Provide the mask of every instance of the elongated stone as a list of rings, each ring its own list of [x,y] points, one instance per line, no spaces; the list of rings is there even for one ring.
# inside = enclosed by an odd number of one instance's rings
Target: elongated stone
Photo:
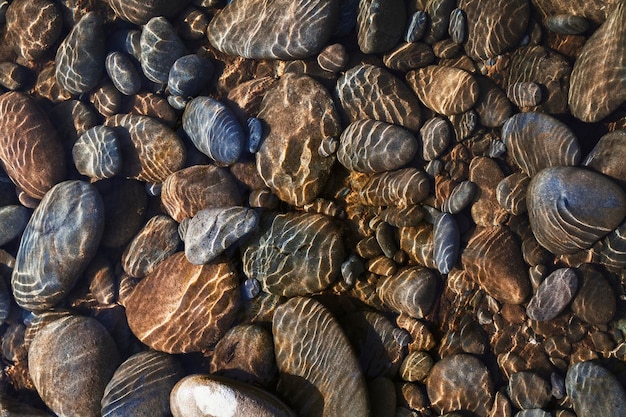
[[[330,417],[343,415],[357,417],[367,417],[369,410],[366,385],[357,360],[347,339],[340,327],[328,310],[319,303],[311,299],[297,297],[291,299],[276,309],[272,323],[277,364],[280,376],[277,389],[301,417],[311,417],[315,416]]]
[[[542,281],[533,297],[531,299],[526,309],[528,317],[534,320],[541,321],[545,321],[552,320],[562,312],[572,299],[578,288],[578,279],[574,270],[570,268],[562,268],[556,270]]]
[[[190,218],[203,209],[210,207],[228,207],[240,205],[243,201],[243,197],[232,174],[228,170],[212,165],[195,165],[175,172],[164,181],[161,195],[161,199],[167,213],[174,219],[179,222],[186,218]]]
[[[449,23],[451,14],[456,5],[456,2],[452,0],[432,0],[426,2],[425,11],[429,19],[429,24],[425,33],[424,41],[430,44],[433,44],[441,39],[445,35],[448,33]]]
[[[541,171],[532,178],[527,190],[527,204],[530,223],[536,239],[544,247],[555,254],[572,253],[589,247],[609,233],[622,222],[626,213],[626,194],[619,186],[603,175],[576,167],[550,167]]]
[[[581,153],[576,137],[567,125],[552,117],[543,113],[527,112],[516,114],[505,122],[502,129],[502,138],[507,147],[508,152],[519,166],[528,176],[532,176],[547,167],[554,166],[577,165],[580,161]]]
[[[35,337],[30,346],[28,358],[28,368],[37,391],[48,407],[61,416],[78,415],[88,417],[100,416],[100,402],[107,384],[121,361],[115,342],[100,323],[90,317],[70,316],[52,322],[42,329]]]
[[[183,166],[186,154],[184,146],[178,135],[164,124],[150,117],[131,114],[119,114],[105,120],[105,125],[114,129],[118,139],[122,154],[123,166],[121,174],[128,178],[157,183],[163,182],[171,174],[179,170]]]
[[[358,41],[359,47],[364,54],[371,54],[384,52],[394,47],[402,36],[406,18],[406,7],[401,0],[365,0],[359,2],[359,11],[357,16],[358,32]]]
[[[162,262],[147,276],[140,281],[125,302],[128,324],[135,335],[145,344],[156,350],[171,353],[180,353],[197,352],[208,348],[219,340],[227,330],[235,318],[239,302],[239,289],[236,273],[232,265],[224,260],[201,266],[192,265],[187,261],[183,252],[178,252]],[[174,274],[178,279],[171,279]]]
[[[402,126],[414,132],[418,130],[421,124],[421,109],[419,101],[407,86],[400,80],[385,70],[370,64],[362,64],[347,70],[337,81],[335,91],[340,103],[340,110],[344,119],[348,122],[352,122],[362,119],[372,119]]]
[[[277,397],[253,385],[211,375],[194,374],[186,377],[179,381],[171,391],[170,406],[173,417],[230,417],[234,416],[247,417],[261,416],[284,417],[296,417],[295,413]]]
[[[65,178],[66,172],[64,155],[62,146],[55,129],[46,115],[29,96],[19,92],[8,92],[0,96],[0,159],[3,168],[15,184],[30,197],[40,200],[48,190]]]
[[[405,314],[415,318],[422,318],[429,313],[436,298],[436,294],[438,281],[434,273],[428,269],[421,266],[416,266],[403,269],[393,275],[381,278],[378,282],[376,287],[376,291],[379,297],[386,307],[395,312]]]
[[[448,274],[458,260],[460,248],[460,233],[456,222],[450,213],[441,213],[437,218],[434,224],[434,244],[433,254],[437,268],[441,274]]]
[[[113,52],[107,55],[105,63],[107,73],[114,85],[121,93],[129,96],[133,95],[139,91],[141,87],[141,79],[136,67],[128,55],[121,52]]]
[[[431,65],[408,73],[406,76],[407,81],[413,90],[424,104],[429,108],[437,113],[449,116],[455,114],[462,113],[472,108],[478,99],[479,93],[479,87],[472,75],[463,70],[450,67]]]
[[[323,86],[310,77],[287,74],[264,97],[258,117],[267,123],[269,130],[255,156],[258,171],[266,184],[281,200],[293,205],[300,206],[311,202],[318,196],[330,174],[331,168],[335,161],[334,156],[322,157],[318,151],[321,142],[328,137],[338,137],[341,131],[340,121],[329,93]]]
[[[178,58],[182,57],[186,52],[186,48],[169,22],[165,17],[160,16],[151,18],[143,27],[140,39],[141,57],[141,67],[144,74],[149,80],[157,83],[166,84],[168,80],[170,69]]]
[[[337,158],[340,163],[349,170],[370,173],[388,171],[400,168],[412,160],[418,149],[418,142],[412,134],[400,127],[383,122],[372,120],[361,120],[351,123],[341,134],[340,144],[337,153]]]
[[[63,299],[70,291],[93,256],[100,243],[104,225],[104,209],[101,197],[93,186],[83,181],[65,181],[52,188],[46,195],[33,214],[24,232],[16,258],[16,262],[11,281],[16,302],[23,308],[34,311],[44,310],[52,307]]]
[[[279,0],[268,2],[261,0],[235,1],[230,3],[212,19],[207,30],[208,38],[213,46],[224,53],[255,59],[276,59],[289,60],[305,58],[313,55],[321,50],[332,33],[339,13],[338,2],[330,0],[311,0],[295,3],[288,0]]]
[[[218,165],[231,165],[237,161],[243,151],[246,140],[246,136],[243,129],[232,112],[220,102],[208,97],[197,97],[189,102],[183,114],[183,128],[194,144],[196,148],[214,160]]]
[[[383,57],[383,61],[385,66],[393,70],[404,72],[431,64],[434,60],[435,56],[431,47],[425,43],[419,42],[401,44]]]
[[[449,196],[442,205],[442,211],[452,214],[457,214],[467,207],[474,199],[477,192],[477,188],[476,184],[468,180],[465,180],[458,184],[452,191]]]
[[[177,229],[178,225],[173,219],[165,215],[158,215],[151,218],[139,232],[135,236],[123,252],[121,260],[122,267],[126,273],[133,277],[142,278],[153,271],[158,264],[165,259],[176,252],[180,242]]]
[[[359,191],[358,197],[360,202],[365,205],[382,206],[391,206],[405,207],[410,205],[414,205],[424,200],[430,191],[430,182],[427,175],[423,172],[414,168],[404,168],[394,171],[374,174]]]
[[[544,21],[545,25],[550,31],[561,34],[570,35],[577,35],[586,32],[589,28],[589,21],[584,17],[571,14],[561,14],[549,16]]]
[[[73,94],[85,93],[95,88],[100,80],[104,68],[105,58],[105,37],[102,19],[94,12],[89,12],[83,16],[60,45],[55,58],[56,66],[56,78],[60,85]]]
[[[176,383],[185,376],[183,368],[175,357],[161,352],[145,351],[133,355],[122,363],[115,372],[105,388],[103,397],[101,401],[102,407],[101,412],[103,417],[122,417],[130,415],[164,415],[170,412],[169,403],[170,392]]]
[[[201,210],[189,221],[185,235],[185,253],[187,258],[192,264],[199,265],[209,263],[230,246],[252,231],[257,225],[258,217],[255,211],[241,207],[231,207],[227,208],[212,208]]]
[[[247,277],[256,279],[261,282],[263,290],[273,294],[287,296],[310,294],[326,289],[339,274],[341,265],[344,260],[344,247],[339,230],[328,217],[320,214],[298,213],[278,214],[273,220],[271,226],[260,237],[258,241],[250,245],[243,254],[243,269]]]
[[[623,59],[626,42],[626,1],[617,1],[612,12],[608,14],[607,19],[594,33],[585,44],[572,69],[568,102],[572,115],[585,122],[596,122],[606,117],[618,108],[626,99],[626,92],[623,87],[623,81],[626,76],[626,64]]]
[[[444,118],[438,117],[433,117],[426,121],[420,130],[422,145],[422,156],[426,161],[431,161],[439,157],[448,146],[452,137],[452,129],[449,123]]]
[[[500,302],[514,304],[520,304],[526,299],[530,292],[530,284],[521,253],[521,249],[512,232],[504,226],[497,226],[476,229],[462,254],[462,265],[472,279],[484,288],[486,292]]]

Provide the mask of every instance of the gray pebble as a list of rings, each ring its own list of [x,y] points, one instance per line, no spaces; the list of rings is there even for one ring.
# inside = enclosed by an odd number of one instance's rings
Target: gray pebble
[[[156,83],[167,84],[170,70],[176,60],[185,54],[186,48],[167,19],[161,16],[150,19],[143,28],[140,39],[141,53],[141,65],[143,72],[148,79]]]
[[[358,277],[365,272],[365,268],[362,262],[359,257],[355,255],[351,255],[347,260],[342,263],[341,268],[341,273],[344,280],[348,285],[353,285]]]
[[[450,13],[450,18],[448,31],[452,41],[458,44],[462,44],[466,40],[467,34],[467,25],[466,20],[467,18],[465,14],[462,9],[456,8]]]
[[[421,40],[424,35],[428,25],[428,19],[427,14],[423,11],[416,11],[410,18],[404,36],[404,40],[409,43],[414,42]]]
[[[565,378],[561,375],[555,372],[552,372],[550,377],[551,385],[551,392],[552,396],[559,400],[565,397],[566,393],[565,386]]]
[[[521,409],[530,409],[541,408],[547,406],[551,398],[551,388],[549,383],[538,375],[532,372],[524,371],[514,373],[509,377],[508,390],[510,399],[515,406]]]
[[[438,117],[434,117],[427,120],[421,128],[420,133],[422,141],[422,157],[427,161],[431,161],[439,157],[446,148],[447,148],[452,136],[452,129],[449,123],[444,118]]]
[[[460,235],[457,223],[452,215],[448,213],[441,213],[437,218],[434,224],[434,257],[437,268],[441,274],[448,274],[456,263],[459,257],[460,241]]]
[[[263,127],[259,118],[252,117],[247,119],[246,123],[248,128],[247,147],[248,152],[253,153],[257,152],[261,144],[263,133]]]
[[[572,268],[561,268],[550,274],[539,286],[536,292],[527,306],[526,313],[532,320],[543,321],[551,320],[560,314],[570,302],[576,292],[578,285],[578,279],[576,274]]]
[[[172,95],[187,97],[196,96],[200,91],[208,82],[211,78],[213,74],[213,64],[207,59],[201,57],[196,54],[181,56],[174,62],[170,70],[167,83],[168,89]]]
[[[464,180],[455,187],[450,194],[450,196],[446,199],[442,205],[442,211],[452,214],[455,214],[460,212],[468,206],[473,200],[476,194],[477,188],[476,184],[468,180]]]
[[[575,412],[578,417],[621,416],[626,415],[626,393],[623,388],[614,375],[602,366],[592,362],[580,362],[573,365],[568,369],[565,382],[566,386],[566,390]]]
[[[0,246],[4,245],[9,242],[10,242],[22,234],[30,218],[30,211],[25,207],[18,205],[7,205],[9,206],[0,207]]]
[[[104,126],[96,126],[83,133],[72,148],[72,156],[76,167],[79,173],[95,180],[110,178],[118,174],[122,168],[122,157],[117,135],[114,129]]]
[[[114,85],[122,94],[130,96],[135,94],[141,89],[141,78],[137,69],[129,56],[121,52],[115,51],[107,55],[105,63],[107,73]]]

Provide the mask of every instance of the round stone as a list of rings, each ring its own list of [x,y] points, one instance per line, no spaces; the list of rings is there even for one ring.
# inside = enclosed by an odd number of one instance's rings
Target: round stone
[[[72,157],[77,170],[81,174],[96,180],[113,177],[121,171],[122,167],[121,153],[117,137],[113,129],[105,126],[96,126],[83,133],[73,146],[72,151]]]
[[[392,275],[380,278],[376,286],[376,292],[386,307],[395,312],[406,314],[415,318],[422,318],[430,312],[436,297],[438,281],[435,275],[428,269],[421,266],[414,266],[403,269]]]
[[[213,74],[213,64],[207,59],[203,58],[196,54],[181,56],[174,62],[169,72],[168,81],[168,89],[170,93],[177,96],[188,97],[197,95],[200,91],[207,83],[211,78]]]
[[[420,382],[425,382],[434,364],[434,360],[426,352],[420,351],[415,351],[406,356],[406,357],[402,363],[400,370],[400,375],[403,380],[411,382],[419,381]]]
[[[566,390],[572,404],[575,412],[578,417],[612,416],[624,415],[626,412],[626,393],[621,385],[613,374],[603,367],[593,362],[580,362],[573,365],[568,369],[566,377]]]
[[[53,321],[38,332],[30,346],[28,358],[28,368],[37,391],[48,407],[58,415],[78,415],[88,417],[100,416],[101,408],[100,404],[105,388],[121,361],[115,342],[101,324],[90,317],[70,316]]]
[[[619,186],[603,175],[584,169],[573,167],[551,167],[543,170],[532,178],[527,191],[527,203],[530,222],[534,235],[540,244],[554,254],[566,254],[590,247],[620,224],[626,214],[626,194]]]

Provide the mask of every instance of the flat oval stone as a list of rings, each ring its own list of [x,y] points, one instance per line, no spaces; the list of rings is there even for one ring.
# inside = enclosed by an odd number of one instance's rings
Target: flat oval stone
[[[119,366],[106,386],[101,402],[101,417],[122,417],[130,415],[165,415],[170,412],[169,403],[170,392],[176,383],[185,376],[184,369],[175,357],[161,352],[151,351],[145,351],[132,355]]]
[[[623,223],[607,235],[598,249],[594,244],[594,253],[598,254],[601,263],[610,268],[621,268],[626,267],[626,222]]]
[[[440,413],[446,413],[454,411],[467,410],[472,412],[481,417],[486,417],[494,398],[494,387],[487,368],[480,360],[469,354],[456,354],[442,359],[433,366],[427,380],[426,385],[428,396],[433,407]]]
[[[141,87],[141,79],[137,69],[129,56],[121,52],[114,51],[107,55],[105,62],[105,65],[107,73],[114,85],[122,94],[129,96],[133,95],[139,91]]]
[[[421,42],[400,44],[383,57],[383,61],[385,66],[393,70],[406,72],[407,71],[425,66],[430,64],[434,61],[435,57],[433,50],[428,44]]]
[[[573,116],[587,123],[600,121],[618,108],[626,99],[626,92],[623,87],[623,80],[626,75],[626,65],[621,58],[625,52],[626,38],[626,2],[616,2],[614,9],[608,14],[607,19],[594,33],[584,45],[574,64],[571,74],[568,103]]]
[[[95,180],[110,178],[118,174],[122,168],[122,164],[121,153],[117,137],[113,129],[105,126],[96,126],[83,133],[73,146],[72,151],[72,157],[77,170],[81,174],[87,176]]]
[[[524,371],[514,373],[509,377],[508,388],[509,395],[513,404],[520,409],[537,409],[547,407],[552,397],[549,383],[534,372]]]
[[[170,397],[170,406],[173,417],[231,417],[235,416],[246,417],[264,416],[271,417],[296,417],[295,413],[278,398],[255,386],[212,375],[192,374],[179,381],[172,390]]]
[[[533,320],[542,321],[551,320],[560,314],[570,302],[573,298],[578,288],[578,278],[574,270],[570,268],[562,268],[556,270],[542,281],[529,303],[526,309],[527,316]]]
[[[317,57],[317,63],[323,70],[335,73],[344,69],[348,62],[348,55],[344,46],[339,43],[335,43],[324,48]]]
[[[0,207],[0,247],[20,236],[25,229],[31,214],[27,208],[19,205],[9,205]]]
[[[112,82],[107,81],[101,84],[94,90],[93,90],[89,96],[89,100],[100,114],[105,117],[109,117],[120,112],[122,104],[122,95]]]
[[[410,353],[405,358],[401,366],[400,373],[403,380],[411,382],[419,381],[420,382],[425,382],[434,364],[434,361],[428,353],[421,351],[415,351]]]
[[[169,353],[181,353],[198,352],[208,348],[219,340],[229,328],[235,318],[239,302],[239,288],[236,271],[228,261],[218,260],[211,264],[196,266],[187,261],[183,252],[178,252],[159,263],[155,269],[138,283],[125,302],[127,317],[130,328],[140,341],[153,349]]]
[[[541,88],[537,83],[525,81],[521,81],[510,85],[507,88],[507,96],[517,107],[529,107],[536,106],[542,101],[542,92]]]
[[[156,215],[150,219],[136,235],[123,252],[121,260],[122,267],[127,274],[136,278],[141,278],[152,272],[159,263],[176,252],[180,242],[177,223],[170,217],[166,215]]]
[[[544,22],[546,27],[551,31],[556,33],[568,35],[577,35],[586,32],[589,28],[589,21],[584,17],[571,14],[560,14],[547,17]]]
[[[385,172],[372,175],[358,192],[358,199],[363,205],[378,206],[392,206],[405,207],[417,204],[426,198],[430,191],[430,181],[428,177],[424,172],[414,168],[405,168],[394,171]]]
[[[421,108],[418,100],[408,87],[400,80],[388,72],[376,66],[368,64],[362,64],[349,69],[337,80],[335,93],[339,100],[341,113],[344,120],[349,123],[362,119],[372,119],[402,126],[416,133],[421,125]]]
[[[27,61],[34,61],[42,58],[47,51],[55,45],[62,33],[63,25],[63,19],[58,7],[54,2],[47,0],[14,0],[6,10],[6,28],[8,37],[12,40],[14,52]]]
[[[311,294],[327,288],[339,274],[341,265],[344,260],[344,246],[340,232],[329,217],[320,214],[304,213],[279,214],[274,218],[270,227],[253,243],[243,253],[243,270],[247,277],[256,279],[261,282],[263,290],[270,293],[289,297],[297,295]]]
[[[605,236],[620,224],[626,214],[626,195],[620,187],[601,174],[575,167],[551,167],[541,171],[532,178],[527,191],[527,203],[530,223],[535,237],[540,244],[554,254],[566,254],[590,247],[598,240]]]
[[[212,19],[207,30],[208,39],[215,48],[229,55],[236,55],[252,59],[277,59],[288,60],[301,59],[314,55],[321,50],[331,36],[337,20],[339,11],[338,2],[331,0],[311,0],[295,3],[288,0],[278,0],[271,2],[260,0],[231,2]]]
[[[422,144],[422,156],[426,161],[431,161],[439,157],[448,146],[452,136],[452,128],[445,118],[439,117],[434,117],[427,120],[421,128],[420,132]]]
[[[231,328],[220,340],[215,347],[210,365],[210,373],[233,379],[241,382],[259,385],[266,387],[271,386],[277,375],[272,334],[263,327],[255,324],[241,324]]]
[[[565,382],[567,394],[571,401],[575,412],[578,417],[607,416],[612,415],[617,416],[626,414],[626,392],[613,374],[603,367],[593,362],[580,362],[573,365],[568,369]]]
[[[538,45],[519,48],[512,53],[507,82],[507,86],[513,85],[517,82],[533,82],[543,87],[542,102],[536,107],[531,107],[529,110],[553,114],[569,113],[568,104],[568,94],[572,67],[565,57],[550,49]]]
[[[428,25],[428,16],[426,12],[422,10],[418,10],[413,13],[410,17],[404,36],[404,40],[408,43],[416,42],[422,39],[427,29]]]
[[[376,286],[376,291],[379,297],[386,307],[395,312],[405,314],[415,318],[422,318],[429,313],[436,298],[438,280],[433,272],[428,269],[421,266],[413,266],[415,267],[404,268],[393,275],[380,278]]]
[[[467,40],[464,45],[467,55],[475,60],[483,60],[494,57],[517,45],[525,33],[529,21],[530,9],[528,0],[460,0],[458,6],[467,15]]]
[[[157,183],[163,182],[168,176],[182,168],[186,155],[184,145],[176,133],[164,124],[150,117],[131,114],[119,114],[105,120],[105,126],[113,128],[117,136],[122,153],[123,167],[120,174],[128,178]]]
[[[100,243],[104,225],[104,209],[101,197],[93,186],[83,181],[65,181],[52,188],[45,196],[33,214],[24,232],[16,258],[16,262],[11,281],[16,302],[24,309],[35,311],[44,310],[52,307],[63,299],[70,291],[94,255]]]
[[[416,154],[418,147],[417,139],[409,132],[401,127],[374,120],[360,120],[350,124],[341,135],[339,147],[337,151],[337,159],[347,170],[369,173],[388,171],[400,168],[410,162]]]
[[[349,415],[355,417],[365,417],[369,415],[369,404],[366,385],[357,360],[348,341],[341,328],[329,311],[319,303],[311,299],[295,297],[278,307],[274,315],[272,327],[276,356],[280,377],[277,389],[301,417],[311,417],[315,416],[330,417]]]
[[[317,197],[329,176],[335,160],[334,156],[324,157],[319,154],[318,149],[323,139],[329,137],[338,137],[341,131],[340,121],[329,92],[311,77],[286,74],[279,81],[276,86],[265,94],[258,117],[266,122],[269,129],[256,155],[257,170],[266,184],[281,200],[293,205],[300,206],[311,202]]]
[[[115,342],[101,324],[93,318],[77,316],[71,316],[53,321],[38,332],[30,345],[28,359],[28,368],[37,391],[48,407],[58,415],[78,415],[88,417],[100,416],[100,402],[107,384],[121,361]]]
[[[220,165],[231,165],[237,161],[244,149],[246,141],[246,136],[242,127],[232,112],[223,103],[208,97],[196,97],[187,104],[182,120],[183,128],[192,141],[196,148]]]
[[[56,78],[61,86],[73,94],[79,94],[88,92],[95,88],[99,82],[104,68],[105,60],[105,36],[102,19],[94,12],[89,12],[83,16],[60,45],[55,58],[56,68]]]
[[[184,239],[185,243],[185,253],[187,258],[192,264],[199,265],[205,264],[210,262],[243,237],[252,231],[257,226],[258,216],[254,210],[241,207],[229,207],[227,208],[210,208],[199,211],[188,223]]]
[[[190,0],[185,0],[172,2],[168,0],[152,0],[147,2],[142,0],[107,0],[107,2],[115,12],[119,16],[123,19],[137,25],[144,25],[152,18],[158,16],[164,16],[168,18],[174,17],[179,11],[183,9]]]
[[[626,141],[626,130],[618,130],[608,133],[601,137],[600,139],[591,151],[586,157],[582,164],[596,171],[622,182],[626,183],[626,164],[623,163],[626,157],[626,147],[623,146]]]
[[[441,207],[442,211],[452,214],[457,214],[466,208],[474,199],[477,192],[477,188],[476,184],[468,180],[464,180],[457,185],[452,191],[449,196],[444,202]]]
[[[406,15],[405,4],[400,0],[365,0],[359,2],[359,9],[357,17],[358,33],[358,44],[361,51],[366,54],[382,53],[394,47],[398,42],[402,36],[405,27]]]
[[[177,59],[172,66],[169,72],[168,81],[168,89],[172,95],[187,97],[197,95],[202,88],[211,78],[213,74],[213,64],[207,59],[203,58],[196,54],[192,54],[183,56]]]
[[[486,292],[501,303],[520,304],[526,299],[530,292],[530,284],[521,252],[520,246],[512,232],[504,226],[476,228],[462,254],[462,263],[465,270],[472,279],[484,288]]]
[[[458,44],[462,44],[466,40],[467,34],[467,18],[465,14],[462,9],[456,8],[451,12],[449,25],[448,32],[452,41]]]
[[[496,189],[496,197],[500,205],[509,212],[515,215],[519,215],[524,214],[527,210],[526,199],[527,189],[531,179],[525,173],[515,173],[508,176],[499,182]]]
[[[167,83],[170,70],[176,60],[185,55],[187,49],[170,23],[165,17],[160,16],[151,18],[143,27],[140,39],[141,57],[141,67],[144,74],[150,81],[163,84]]]
[[[8,92],[0,96],[0,159],[3,168],[14,183],[29,196],[40,200],[48,190],[64,179],[66,174],[65,159],[62,146],[55,129],[46,115],[38,106],[32,98],[20,92]]]
[[[479,87],[472,75],[463,70],[451,67],[431,65],[408,73],[406,77],[408,83],[424,105],[437,113],[449,116],[465,112],[473,107],[479,95]]]
[[[228,207],[240,205],[243,201],[243,197],[232,174],[228,170],[212,165],[195,165],[175,172],[164,181],[161,196],[161,200],[166,211],[172,218],[179,222],[186,218],[194,217],[199,211],[209,207]]]
[[[441,274],[448,274],[457,262],[459,257],[460,243],[460,234],[458,226],[454,218],[451,214],[443,212],[438,216],[434,224],[434,241],[433,256],[438,269]]]
[[[543,169],[552,166],[578,165],[581,158],[581,152],[576,137],[568,126],[553,117],[543,113],[527,112],[516,114],[507,120],[502,127],[502,137],[508,152],[523,171],[531,177]]]

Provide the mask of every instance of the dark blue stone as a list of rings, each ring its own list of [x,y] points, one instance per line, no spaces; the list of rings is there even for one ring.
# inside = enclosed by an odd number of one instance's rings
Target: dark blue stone
[[[105,63],[106,71],[114,85],[121,93],[129,96],[137,93],[141,87],[141,78],[137,69],[129,56],[121,52],[112,52],[107,57]]]
[[[260,119],[254,118],[247,118],[248,136],[248,151],[251,153],[256,153],[260,146],[263,132],[263,128]]]
[[[210,61],[195,54],[191,54],[182,57],[175,61],[169,72],[168,83],[168,87],[169,91],[172,95],[186,97],[196,96],[207,83],[213,75],[213,65]]]

